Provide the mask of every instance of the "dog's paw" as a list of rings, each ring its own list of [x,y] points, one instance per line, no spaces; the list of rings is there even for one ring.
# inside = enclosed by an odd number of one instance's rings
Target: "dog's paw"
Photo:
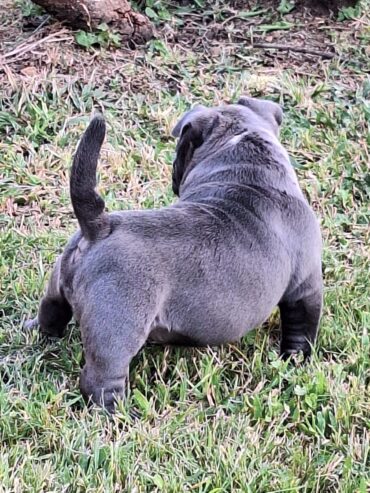
[[[299,366],[299,365],[304,363],[310,359],[311,352],[310,348],[305,350],[301,349],[302,350],[285,350],[281,352],[280,357],[285,361],[289,360],[290,364],[294,366]]]
[[[117,379],[103,378],[99,377],[96,372],[90,369],[90,370],[85,366],[82,370],[80,376],[80,389],[85,401],[89,404],[95,404],[104,409],[110,414],[114,414],[118,402],[125,399],[126,393],[126,384],[127,378],[125,377]]]
[[[22,329],[28,331],[32,330],[33,329],[38,326],[38,317],[34,317],[36,318],[26,320],[23,324]]]

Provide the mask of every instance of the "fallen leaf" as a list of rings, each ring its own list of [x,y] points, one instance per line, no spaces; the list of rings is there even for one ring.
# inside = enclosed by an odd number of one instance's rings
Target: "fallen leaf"
[[[28,77],[33,77],[37,75],[37,71],[36,67],[32,66],[30,66],[23,68],[21,71],[22,75],[24,75]]]

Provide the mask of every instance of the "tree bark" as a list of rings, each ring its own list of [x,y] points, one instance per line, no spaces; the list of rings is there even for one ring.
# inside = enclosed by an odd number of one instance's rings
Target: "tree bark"
[[[54,16],[58,19],[66,22],[73,27],[81,29],[95,29],[99,24],[104,23],[111,25],[121,34],[124,40],[146,41],[152,37],[153,33],[153,28],[148,18],[143,15],[132,10],[130,3],[126,0],[32,0],[37,4],[44,8],[47,12]]]

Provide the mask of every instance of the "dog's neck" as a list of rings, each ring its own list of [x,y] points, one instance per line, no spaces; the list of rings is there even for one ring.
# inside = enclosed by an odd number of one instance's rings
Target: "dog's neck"
[[[235,172],[235,176],[239,176],[238,169],[246,170],[247,175],[249,168],[251,179],[249,185],[260,186],[260,183],[253,183],[253,176],[255,172],[269,173],[268,167],[258,164],[254,166],[253,162],[248,162],[248,156],[246,156],[245,163],[241,160],[241,164],[236,164],[231,160],[229,165],[225,159],[225,153],[232,153],[232,148],[236,148],[243,145],[243,139],[256,136],[262,141],[267,153],[271,154],[277,170],[280,170],[275,180],[273,177],[263,185],[268,188],[276,188],[276,189],[305,200],[287,152],[279,141],[274,132],[268,130],[251,127],[231,137],[224,141],[221,145],[197,150],[194,154],[193,159],[184,175],[180,198],[185,198],[190,188],[196,187],[201,183],[211,183],[218,180],[221,170],[226,174]],[[223,162],[222,167],[217,166],[217,162]],[[218,184],[222,186],[222,181]]]

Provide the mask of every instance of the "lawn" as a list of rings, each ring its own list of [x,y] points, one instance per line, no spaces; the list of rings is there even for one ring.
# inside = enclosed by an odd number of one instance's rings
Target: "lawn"
[[[0,28],[0,65],[0,211],[1,215],[0,260],[0,492],[169,492],[234,493],[302,492],[364,493],[370,491],[370,342],[368,331],[370,324],[369,158],[370,138],[370,7],[368,0],[355,9],[343,9],[336,17],[313,17],[303,10],[289,12],[288,2],[280,13],[264,2],[239,9],[238,2],[147,2],[158,36],[144,48],[117,47],[118,37],[104,29],[88,48],[77,44],[87,37],[52,21],[26,0],[3,0]],[[145,347],[131,365],[129,396],[113,418],[98,409],[87,409],[77,387],[83,356],[78,327],[71,323],[64,340],[44,340],[37,331],[22,330],[22,323],[35,313],[53,263],[76,227],[69,198],[68,179],[72,154],[94,108],[104,112],[109,128],[99,169],[100,188],[109,210],[159,207],[175,201],[170,185],[175,142],[169,133],[182,112],[194,104],[216,104],[233,100],[242,94],[266,97],[283,104],[285,116],[281,137],[288,150],[300,182],[321,223],[324,241],[325,305],[317,347],[310,363],[294,367],[278,359],[279,319],[275,312],[266,324],[246,336],[239,344],[201,349]],[[326,57],[281,49],[251,47],[251,42],[301,46],[330,54]]]

